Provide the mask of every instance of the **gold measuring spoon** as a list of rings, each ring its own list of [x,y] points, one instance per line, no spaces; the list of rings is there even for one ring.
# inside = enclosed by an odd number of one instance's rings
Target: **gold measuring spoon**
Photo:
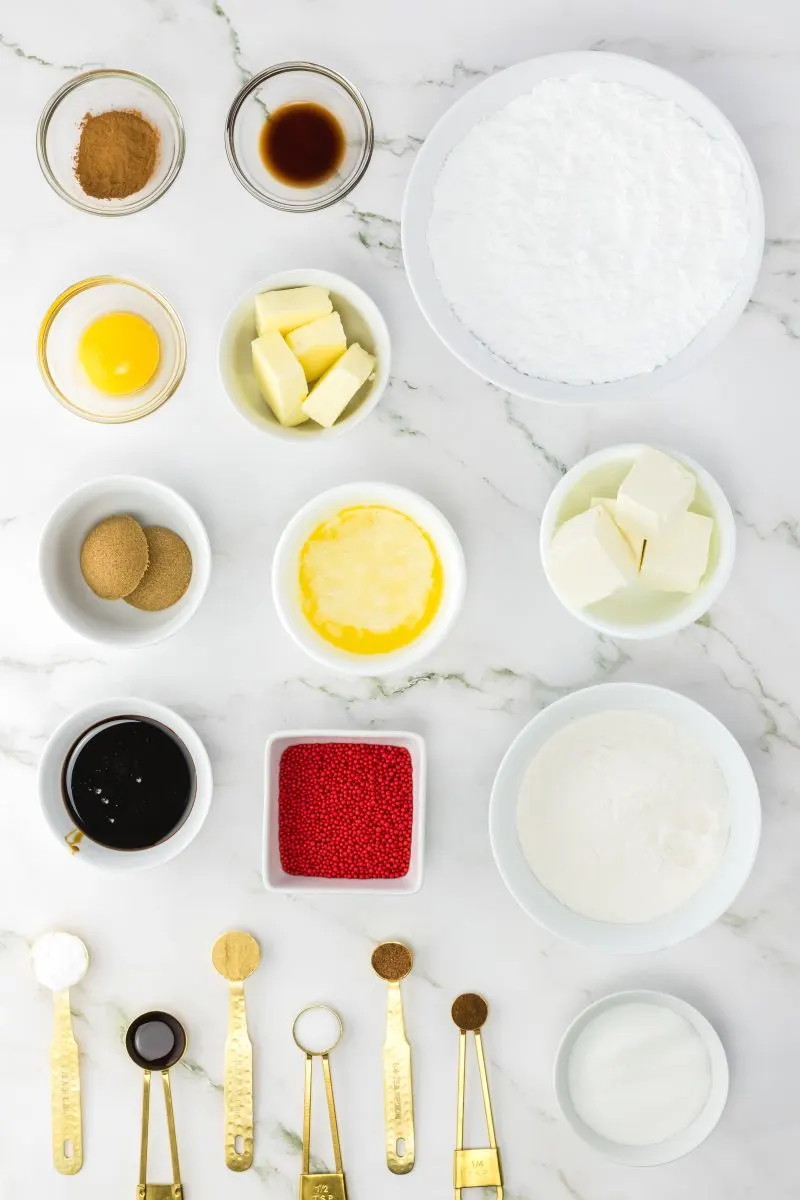
[[[224,1094],[225,1114],[224,1141],[226,1166],[231,1170],[241,1172],[252,1167],[254,1152],[253,1078],[253,1053],[248,1033],[243,981],[257,969],[260,961],[260,946],[250,934],[240,931],[232,931],[219,936],[212,949],[212,962],[219,974],[230,983],[228,1032],[225,1050]]]
[[[293,1037],[297,1046],[305,1055],[305,1078],[302,1156],[302,1173],[300,1179],[300,1200],[347,1200],[346,1184],[343,1169],[329,1058],[330,1054],[343,1036],[343,1024],[337,1012],[325,1005],[315,1005],[303,1010],[296,1018],[293,1027]],[[312,1173],[310,1168],[311,1109],[314,1056],[321,1058],[328,1108],[335,1172]]]
[[[169,1071],[179,1062],[186,1050],[187,1040],[184,1028],[173,1015],[160,1011],[150,1011],[136,1018],[128,1028],[125,1040],[126,1049],[133,1062],[144,1071],[139,1180],[136,1200],[183,1200],[183,1188],[181,1182],[171,1085]],[[163,1085],[173,1179],[173,1184],[151,1184],[146,1182],[148,1153],[151,1074],[153,1070],[160,1072]]]
[[[376,974],[388,983],[386,1038],[383,1051],[384,1105],[386,1140],[386,1159],[389,1170],[395,1174],[408,1174],[415,1166],[415,1142],[411,1050],[406,1035],[400,981],[410,973],[413,965],[412,951],[403,943],[388,941],[377,946],[370,961]]]
[[[503,1184],[501,1164],[496,1139],[481,1032],[488,1015],[488,1005],[480,995],[467,993],[458,997],[452,1007],[452,1018],[459,1030],[458,1096],[456,1146],[454,1164],[455,1200],[461,1200],[462,1189],[478,1187],[495,1188],[497,1200],[503,1199]],[[489,1147],[484,1149],[465,1149],[463,1144],[464,1136],[464,1120],[467,1032],[472,1031],[474,1038],[488,1135]]]
[[[79,937],[63,932],[53,932],[42,935],[31,947],[34,971],[39,982],[53,991],[54,1007],[54,1032],[50,1053],[53,1162],[57,1172],[66,1175],[75,1175],[83,1166],[83,1148],[79,1049],[72,1029],[69,988],[78,984],[85,974],[89,963],[88,950]]]

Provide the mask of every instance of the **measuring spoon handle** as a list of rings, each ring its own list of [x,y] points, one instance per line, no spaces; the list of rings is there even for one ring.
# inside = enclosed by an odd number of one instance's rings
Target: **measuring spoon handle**
[[[51,1089],[53,1160],[56,1170],[63,1175],[75,1175],[83,1165],[82,1120],[79,1050],[73,1033],[68,990],[54,992],[54,1034],[51,1046]]]
[[[225,1052],[224,1096],[225,1114],[225,1161],[228,1168],[238,1172],[246,1171],[253,1165],[254,1149],[253,1083],[252,1045],[248,1033],[243,983],[231,981],[229,991],[229,1021]]]
[[[384,1080],[384,1099],[387,1167],[393,1174],[406,1174],[413,1169],[415,1162],[415,1141],[411,1049],[406,1036],[400,984],[392,982],[388,985],[386,1038],[383,1054]]]

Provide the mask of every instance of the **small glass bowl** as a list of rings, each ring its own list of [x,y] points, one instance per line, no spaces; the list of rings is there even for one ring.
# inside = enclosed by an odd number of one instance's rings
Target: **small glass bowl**
[[[280,210],[291,212],[309,212],[326,208],[346,196],[362,178],[371,159],[374,141],[374,132],[371,114],[361,93],[345,78],[329,68],[308,62],[286,62],[267,68],[248,82],[235,97],[228,114],[225,133],[226,150],[232,169],[243,186],[260,201]],[[322,183],[306,187],[288,185],[271,174],[261,159],[259,145],[261,131],[271,112],[285,105],[299,102],[317,103],[338,118],[344,132],[346,145],[344,158],[338,170]]]
[[[133,280],[111,276],[97,276],[75,283],[56,298],[43,319],[38,338],[38,362],[44,382],[59,402],[76,415],[96,422],[110,424],[131,422],[154,412],[175,392],[185,372],[187,357],[186,335],[177,313],[166,299],[154,290]],[[82,332],[93,320],[107,313],[120,311],[137,313],[150,323],[158,334],[160,345],[160,361],[154,377],[146,386],[129,395],[112,396],[102,393],[89,382],[77,358],[77,346]]]
[[[109,216],[125,215],[143,210],[158,200],[170,187],[179,173],[185,154],[185,134],[182,119],[173,101],[155,82],[137,73],[121,70],[102,69],[82,74],[70,80],[53,95],[43,110],[37,129],[37,156],[44,176],[53,189],[68,203],[86,212]],[[124,199],[97,199],[86,194],[77,179],[74,163],[79,141],[82,122],[87,114],[97,115],[111,110],[131,110],[142,114],[160,133],[160,151],[154,174],[143,189]]]

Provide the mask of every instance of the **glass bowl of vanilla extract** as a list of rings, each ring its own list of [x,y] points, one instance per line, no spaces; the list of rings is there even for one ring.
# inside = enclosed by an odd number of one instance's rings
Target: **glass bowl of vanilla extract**
[[[225,137],[227,156],[239,181],[253,196],[271,207],[290,212],[310,212],[326,208],[346,196],[361,179],[371,159],[375,134],[369,108],[357,87],[331,68],[308,62],[286,62],[268,68],[251,79],[236,96],[228,114]]]

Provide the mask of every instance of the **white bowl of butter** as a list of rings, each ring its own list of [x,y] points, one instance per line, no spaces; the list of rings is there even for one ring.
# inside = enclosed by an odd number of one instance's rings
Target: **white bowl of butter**
[[[390,336],[383,317],[374,301],[355,283],[333,272],[311,269],[300,269],[278,272],[254,284],[236,303],[223,324],[218,349],[219,380],[233,405],[251,425],[282,440],[301,444],[342,434],[362,423],[378,403],[388,383],[390,371]],[[269,335],[280,361],[269,363],[268,369],[293,368],[302,383],[303,369],[291,361],[294,353],[304,354],[301,348],[293,351],[283,343],[314,329],[323,315],[337,316],[348,353],[375,359],[367,378],[358,377],[356,393],[348,395],[345,389],[345,406],[330,421],[317,403],[313,419],[281,421],[266,399],[254,368],[253,341],[260,339],[256,321],[256,297],[303,295],[326,296],[325,307],[297,313],[295,328],[287,334],[279,332],[294,322],[275,320]],[[330,366],[342,372],[342,361],[334,355]],[[327,400],[336,388],[330,377],[326,384]],[[307,378],[322,383],[313,372]],[[304,386],[314,389],[314,381]]]
[[[313,659],[340,673],[367,676],[405,669],[431,653],[448,634],[460,611],[467,581],[463,550],[452,526],[435,506],[412,490],[384,483],[365,482],[341,485],[322,493],[301,508],[288,524],[276,547],[272,571],[273,597],[280,620],[295,642]]]
[[[562,605],[580,621],[609,636],[641,640],[671,634],[691,625],[711,608],[728,582],[735,562],[736,537],[734,513],[721,487],[705,469],[681,452],[657,450],[644,444],[622,444],[591,454],[568,471],[553,491],[545,507],[540,528],[540,555],[547,580]]]

